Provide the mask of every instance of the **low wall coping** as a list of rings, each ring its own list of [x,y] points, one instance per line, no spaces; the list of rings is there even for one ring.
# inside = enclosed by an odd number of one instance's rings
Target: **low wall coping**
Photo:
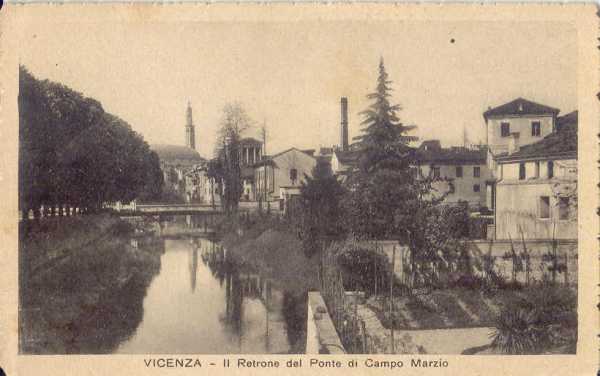
[[[308,318],[309,320],[313,320],[316,326],[318,339],[320,347],[326,349],[329,354],[345,354],[346,352],[341,342],[322,296],[319,291],[308,292],[308,298],[309,312],[312,312],[313,316]]]

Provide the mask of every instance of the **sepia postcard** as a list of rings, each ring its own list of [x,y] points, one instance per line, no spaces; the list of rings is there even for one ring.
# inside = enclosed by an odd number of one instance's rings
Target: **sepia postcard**
[[[0,206],[2,257],[0,277],[0,375],[214,375],[311,374],[504,375],[592,375],[599,372],[599,196],[600,14],[594,4],[536,4],[234,3],[27,4],[8,3],[0,11],[0,182],[3,194]]]

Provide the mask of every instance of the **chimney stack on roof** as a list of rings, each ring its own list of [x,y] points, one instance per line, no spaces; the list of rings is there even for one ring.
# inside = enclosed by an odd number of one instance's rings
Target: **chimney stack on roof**
[[[520,133],[518,132],[513,132],[509,134],[511,135],[510,136],[508,144],[508,154],[510,155],[519,151],[520,147],[519,143]]]
[[[340,137],[340,147],[342,151],[347,151],[349,147],[348,136],[348,102],[346,97],[341,97],[341,114]]]

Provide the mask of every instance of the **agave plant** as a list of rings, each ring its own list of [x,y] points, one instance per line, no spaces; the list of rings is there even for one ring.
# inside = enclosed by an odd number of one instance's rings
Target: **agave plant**
[[[501,313],[496,321],[496,330],[491,334],[492,342],[492,347],[499,350],[503,353],[512,354],[533,354],[539,352],[546,340],[546,330],[538,321],[538,315],[532,310],[517,309],[515,310],[506,310]]]

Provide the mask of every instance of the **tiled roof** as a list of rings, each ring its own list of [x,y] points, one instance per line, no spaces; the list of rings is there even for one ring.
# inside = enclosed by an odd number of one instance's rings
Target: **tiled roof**
[[[452,148],[428,149],[420,148],[416,150],[415,156],[417,161],[420,163],[434,163],[451,164],[470,163],[485,164],[487,151],[485,148],[474,149],[470,149],[462,147],[450,147]]]
[[[348,150],[344,151],[340,150],[337,150],[333,152],[336,156],[339,162],[343,164],[352,164],[357,162],[359,154],[356,150]]]
[[[559,117],[557,117],[557,130],[559,130],[566,125],[573,124],[577,125],[578,123],[578,111],[574,111],[572,112],[567,114]]]
[[[316,159],[317,158],[313,155],[307,152],[307,150],[300,150],[294,147],[288,149],[278,153],[270,156],[265,155],[264,154],[262,159],[251,166],[253,167],[257,167],[265,165],[277,166],[273,159],[279,156],[287,153],[294,150],[305,154],[311,157]],[[311,148],[309,151],[312,150]]]
[[[535,143],[522,146],[518,151],[509,155],[505,154],[496,157],[497,162],[509,162],[526,159],[559,157],[566,158],[577,158],[577,113],[576,111],[559,118],[557,130]]]
[[[320,147],[318,151],[318,154],[321,155],[331,155],[333,152],[333,148],[331,147]]]
[[[555,115],[559,113],[558,109],[540,104],[521,98],[517,98],[517,99],[497,107],[488,109],[483,115],[486,120],[491,117],[514,115]]]
[[[195,150],[186,146],[176,145],[159,144],[155,144],[150,146],[151,150],[155,151],[161,160],[169,162],[176,160],[183,160],[198,163],[204,162],[206,160],[201,157],[199,153]]]
[[[238,142],[243,145],[247,145],[258,146],[262,145],[262,142],[256,139],[249,137],[245,137],[247,138],[243,138]]]

